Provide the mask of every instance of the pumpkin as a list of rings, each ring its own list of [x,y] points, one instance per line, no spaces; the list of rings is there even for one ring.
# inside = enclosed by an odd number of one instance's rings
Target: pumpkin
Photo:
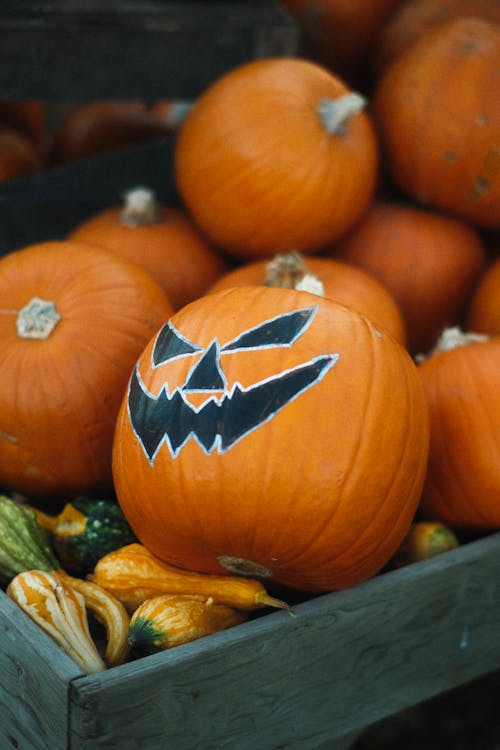
[[[139,266],[105,249],[66,241],[55,241],[29,246],[0,258],[0,344],[2,351],[2,377],[0,387],[0,485],[53,506],[78,495],[101,496],[112,490],[111,455],[114,424],[129,375],[138,356],[152,335],[172,312],[171,303],[162,288]]]
[[[85,673],[90,674],[103,671],[106,667],[91,636],[83,597],[58,577],[48,572],[32,570],[20,573],[12,580],[7,588],[7,595],[75,661]]]
[[[178,595],[162,595],[145,601],[133,614],[130,623],[128,640],[133,649],[143,653],[151,654],[184,644],[240,624],[247,619],[248,614],[216,603],[211,599]]]
[[[495,416],[498,406],[498,374],[500,366],[500,339],[471,335],[456,328],[446,330],[433,353],[419,365],[418,369],[425,391],[430,413],[430,441],[429,464],[421,502],[421,510],[424,518],[440,521],[456,529],[486,529],[500,527],[500,465],[498,459],[500,447],[500,422]]]
[[[378,77],[398,55],[428,30],[448,21],[464,17],[475,17],[495,23],[500,23],[500,6],[496,0],[405,0],[405,2],[399,3],[392,14],[385,21],[376,38],[372,58],[372,63]]]
[[[395,568],[429,559],[438,555],[459,547],[459,541],[454,531],[443,523],[436,521],[426,520],[428,521],[416,521],[412,523],[408,532],[393,558],[391,560],[388,567]]]
[[[20,132],[6,126],[0,126],[0,182],[6,182],[16,178],[24,177],[40,170],[42,166],[42,161],[37,149],[29,138]]]
[[[497,95],[500,85],[500,27],[475,18],[459,18],[428,31],[396,58],[380,78],[373,94],[371,111],[377,126],[388,171],[399,190],[423,204],[438,208],[467,220],[482,229],[500,227],[500,111],[497,105]]]
[[[301,590],[328,590],[356,584],[378,571],[394,552],[410,526],[419,498],[427,459],[428,427],[424,396],[414,364],[403,347],[359,313],[320,296],[290,289],[249,285],[206,295],[184,307],[153,337],[135,365],[117,420],[113,452],[113,473],[118,502],[140,542],[156,556],[174,566],[214,574],[242,574]]]
[[[40,99],[26,100],[2,99],[0,102],[0,122],[1,124],[20,132],[26,136],[39,148],[43,146],[47,133],[47,123],[48,115],[46,102]]]
[[[60,120],[52,133],[48,158],[51,163],[56,164],[69,163],[129,146],[166,135],[169,131],[168,125],[152,114],[146,103],[141,101],[99,100],[79,103],[70,108]]]
[[[254,610],[266,607],[288,609],[288,604],[269,595],[261,582],[256,580],[239,576],[215,576],[178,568],[168,564],[156,557],[143,545],[132,543],[107,553],[98,561],[90,578],[102,588],[108,591],[122,603],[129,612],[133,612],[147,599],[162,595],[184,595],[209,597],[216,603],[243,610]]]
[[[352,85],[368,88],[371,81],[369,68],[370,52],[381,30],[393,12],[402,4],[401,0],[327,0],[282,0],[282,4],[297,21],[302,39],[303,54],[320,62]]]
[[[146,188],[138,187],[126,192],[123,205],[108,208],[82,222],[66,238],[73,241],[92,243],[114,251],[138,263],[151,273],[166,292],[175,310],[203,293],[207,287],[227,269],[227,263],[219,252],[203,237],[184,210],[175,206],[160,205],[153,190]]]
[[[500,257],[495,257],[483,272],[469,300],[465,315],[466,329],[495,336],[500,335]]]
[[[428,351],[435,343],[443,329],[460,321],[471,292],[488,263],[488,256],[482,237],[468,222],[413,204],[386,198],[377,198],[353,230],[331,247],[331,257],[356,266],[371,275],[388,290],[396,302],[403,317],[407,335],[407,346],[412,354]]]
[[[315,292],[355,309],[370,318],[374,324],[382,327],[394,336],[401,344],[405,345],[406,339],[405,325],[398,307],[389,292],[371,276],[349,264],[323,257],[305,257],[295,251],[277,255],[271,259],[248,262],[226,272],[209,288],[207,292],[214,292],[234,286],[242,286],[256,284],[265,284],[269,286],[280,286],[305,290],[311,290],[311,283],[317,285]]]
[[[216,246],[237,257],[252,258],[265,256],[295,248],[305,253],[317,250],[347,230],[365,210],[373,194],[378,174],[378,143],[371,120],[364,110],[365,99],[351,90],[338,78],[316,64],[305,60],[288,58],[268,58],[244,64],[226,73],[205,90],[195,102],[179,130],[174,151],[175,179],[180,195],[197,225]]]

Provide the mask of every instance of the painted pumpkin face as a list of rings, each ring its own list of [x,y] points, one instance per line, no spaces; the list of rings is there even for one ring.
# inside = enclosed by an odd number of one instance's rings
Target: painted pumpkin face
[[[116,427],[113,466],[117,497],[139,540],[155,554],[173,564],[210,573],[228,571],[267,576],[295,588],[328,590],[365,579],[388,561],[410,524],[419,498],[428,442],[426,415],[420,383],[408,354],[392,337],[378,331],[360,314],[309,293],[261,287],[242,287],[207,296],[182,309],[165,324],[146,348],[133,371]]]

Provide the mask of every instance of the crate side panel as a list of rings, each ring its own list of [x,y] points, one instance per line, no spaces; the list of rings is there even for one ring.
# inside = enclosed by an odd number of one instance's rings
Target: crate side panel
[[[144,744],[151,750],[255,750],[273,750],[288,743],[291,747],[308,749],[324,740],[340,737],[500,667],[500,642],[498,638],[498,619],[500,615],[500,534],[447,553],[433,560],[379,576],[354,589],[322,596],[297,606],[295,618],[283,612],[270,614],[197,642],[117,668],[94,679],[86,677],[72,684],[72,749],[77,750],[100,748],[134,750]]]
[[[298,47],[298,34],[295,22],[276,2],[239,3],[217,2],[110,2],[104,3],[73,0],[19,4],[13,0],[3,0],[0,10],[0,27],[4,41],[0,53],[0,84],[4,97],[85,98],[111,97],[170,98],[194,98],[216,78],[237,65],[257,57],[293,55]]]
[[[81,669],[63,653],[61,649],[14,603],[0,590],[0,747],[26,750],[67,750],[68,712],[68,686],[71,679],[82,674]]]

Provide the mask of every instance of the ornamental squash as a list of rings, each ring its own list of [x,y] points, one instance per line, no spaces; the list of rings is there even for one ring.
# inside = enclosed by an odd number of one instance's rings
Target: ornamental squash
[[[149,339],[172,311],[172,306],[163,289],[139,266],[104,249],[67,241],[41,243],[13,252],[0,259],[0,345],[2,352],[2,376],[0,384],[0,484],[7,489],[54,506],[81,494],[92,496],[108,494],[111,487],[111,450],[114,426],[123,392],[135,361]]]
[[[360,217],[371,199],[378,175],[378,143],[371,119],[365,111],[365,100],[335,76],[312,62],[294,58],[256,60],[235,68],[218,79],[197,99],[180,127],[174,152],[175,179],[180,195],[197,225],[216,246],[237,257],[256,258],[295,248],[303,252],[313,252],[341,235]]]
[[[480,228],[491,229],[500,227],[500,109],[497,104],[500,85],[500,26],[475,18],[458,18],[428,31],[396,58],[379,79],[371,103],[371,112],[376,123],[388,172],[399,189],[422,204],[440,209],[469,221]]]
[[[500,338],[466,333],[457,328],[445,330],[435,350],[418,368],[429,406],[430,418],[430,441],[429,464],[422,497],[421,509],[425,518],[437,520],[454,528],[470,530],[496,528],[500,526],[500,421],[497,417],[498,403],[498,374],[500,370]]]
[[[407,347],[412,354],[427,352],[436,342],[439,335],[445,327],[460,323],[471,292],[488,262],[486,247],[480,234],[467,222],[418,205],[386,198],[377,198],[356,226],[331,248],[331,257],[356,266],[378,280],[390,293],[401,311],[407,334]]]
[[[244,574],[301,590],[330,590],[356,584],[378,571],[395,551],[410,526],[420,496],[428,452],[428,419],[424,395],[414,363],[401,345],[359,313],[319,296],[291,289],[249,286],[208,294],[179,310],[150,341],[133,370],[117,421],[113,452],[113,473],[118,501],[139,541],[156,556],[177,567],[215,574]]]
[[[438,555],[459,547],[459,541],[454,531],[441,522],[429,520],[413,522],[408,532],[393,558],[389,562],[389,568],[395,568],[429,559]]]
[[[138,263],[151,273],[166,292],[176,310],[198,296],[227,269],[227,263],[219,252],[203,237],[184,210],[174,206],[159,205],[153,189],[138,187],[126,192],[123,205],[108,208],[84,221],[71,232],[67,239],[72,241],[92,243],[114,251]]]
[[[248,262],[228,271],[219,278],[207,291],[212,292],[236,286],[258,284],[299,289],[316,293],[353,308],[370,318],[374,324],[383,327],[405,346],[406,341],[405,325],[399,308],[392,296],[375,278],[350,264],[324,257],[304,257],[295,250],[288,253],[278,254],[271,259]]]

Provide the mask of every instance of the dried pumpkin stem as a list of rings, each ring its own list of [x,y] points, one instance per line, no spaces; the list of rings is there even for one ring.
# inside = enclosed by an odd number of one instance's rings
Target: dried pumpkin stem
[[[127,192],[124,197],[125,204],[121,214],[121,220],[127,227],[147,226],[151,225],[159,221],[161,217],[159,207],[154,191],[148,188],[143,187],[139,187]]]
[[[460,346],[464,346],[478,343],[487,342],[491,337],[486,334],[469,331],[464,331],[458,326],[445,328],[440,335],[434,348],[428,354],[417,354],[415,358],[417,363],[421,363],[438,353],[448,351],[456,348]]]
[[[308,267],[303,257],[300,252],[295,249],[286,253],[278,253],[274,257],[266,266],[265,286],[289,288],[303,291],[307,291],[321,296],[325,296],[324,287],[320,279],[309,271]]]
[[[17,333],[20,338],[28,338],[42,340],[48,338],[58,323],[61,319],[53,301],[46,301],[38,297],[33,297],[26,306],[19,311],[16,322],[16,327]]]
[[[319,103],[317,111],[325,128],[328,133],[342,136],[346,134],[347,130],[347,123],[350,118],[360,112],[366,105],[366,99],[360,94],[356,92],[350,92],[334,100],[328,99],[321,99]]]

